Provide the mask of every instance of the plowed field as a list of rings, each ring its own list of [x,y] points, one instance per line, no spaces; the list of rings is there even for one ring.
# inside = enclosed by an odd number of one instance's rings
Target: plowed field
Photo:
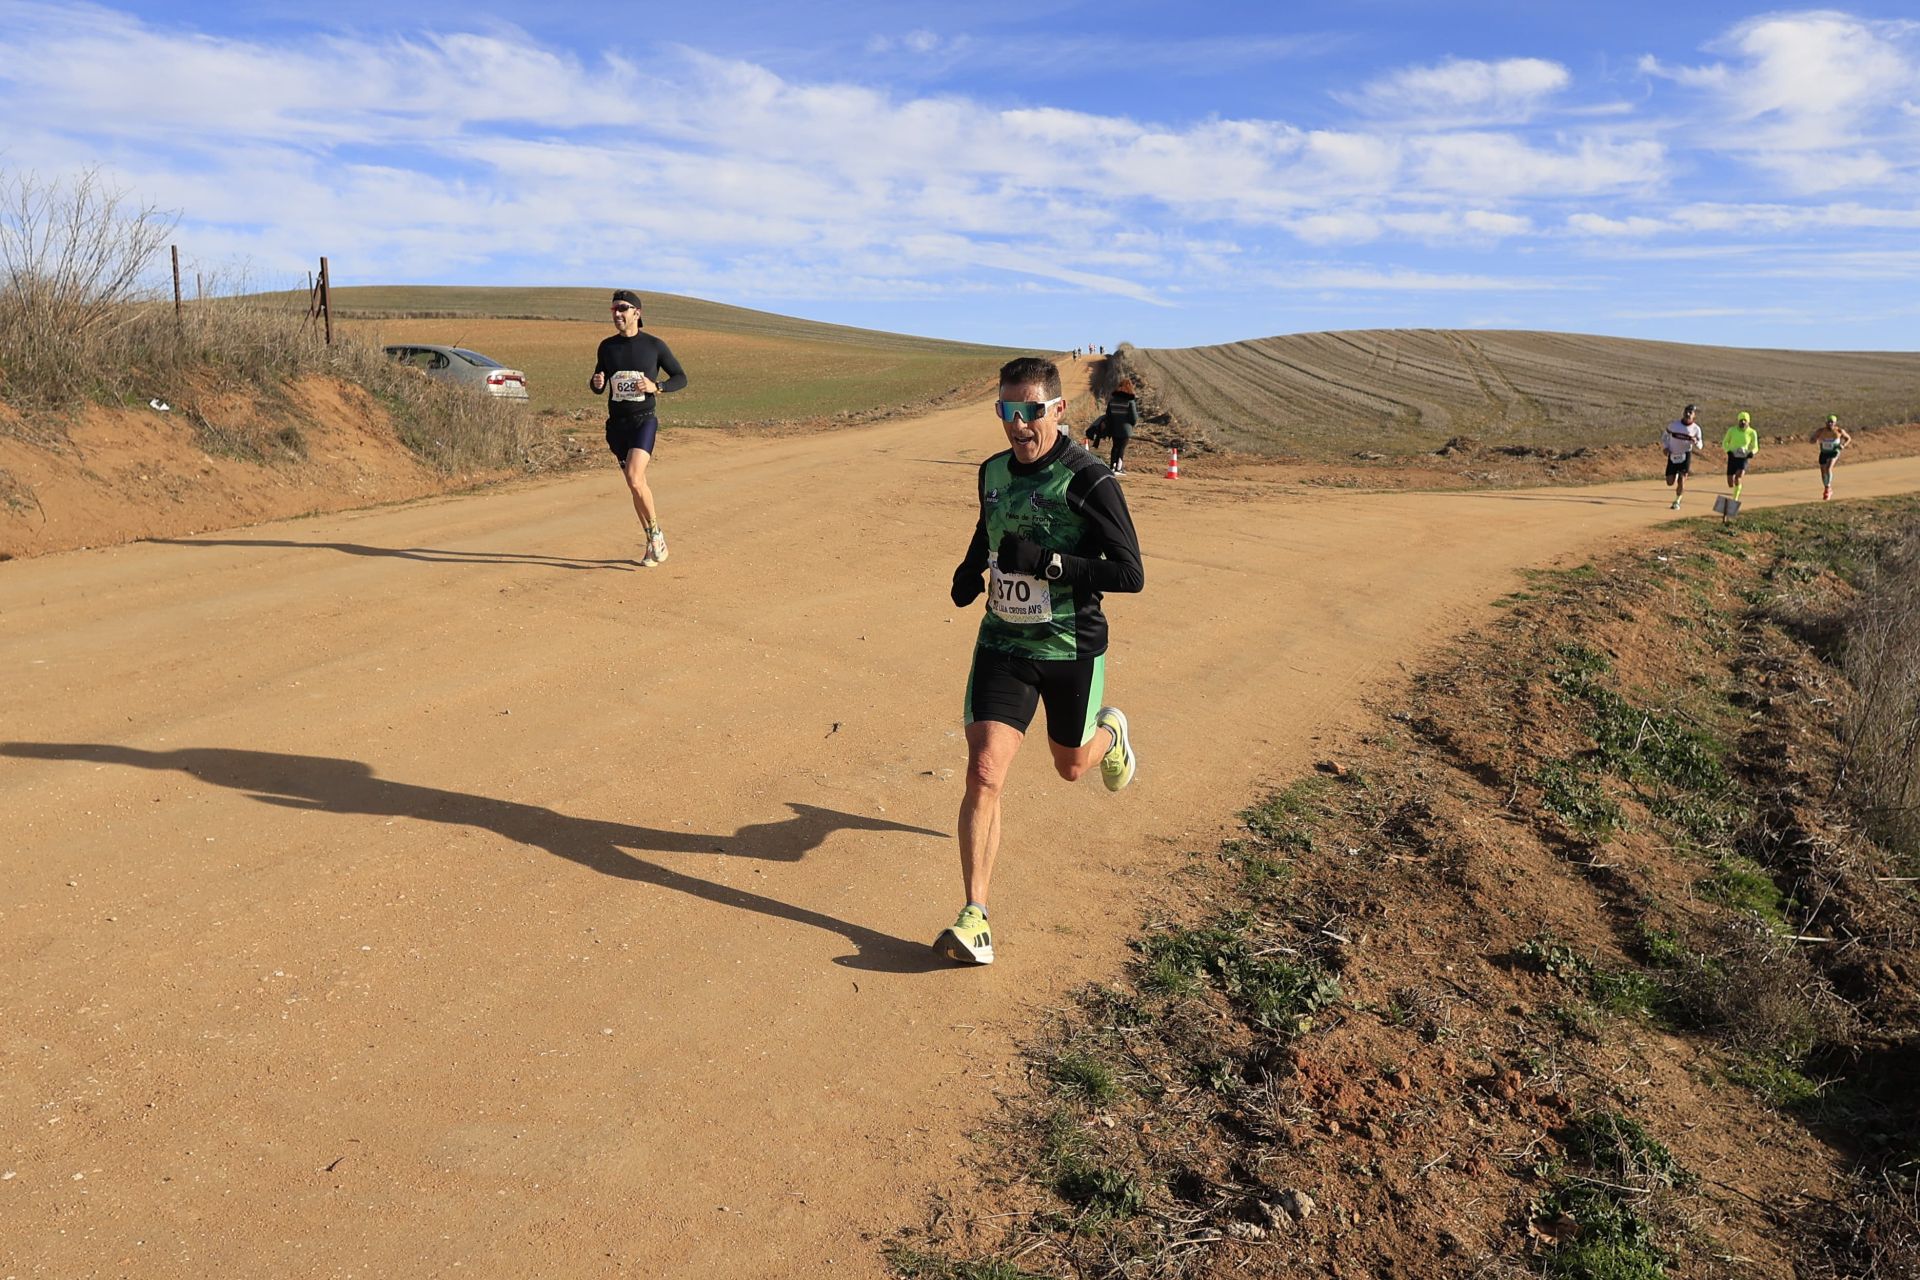
[[[1602,444],[1655,442],[1658,428],[1696,401],[1712,445],[1737,411],[1750,410],[1762,435],[1803,436],[1829,412],[1854,430],[1920,418],[1920,354],[1754,350],[1530,331],[1360,330],[1293,335],[1208,347],[1129,351],[1147,381],[1150,407],[1172,414],[1174,432],[1249,452],[1344,458],[1358,451],[1430,452],[1454,436],[1565,449]]]

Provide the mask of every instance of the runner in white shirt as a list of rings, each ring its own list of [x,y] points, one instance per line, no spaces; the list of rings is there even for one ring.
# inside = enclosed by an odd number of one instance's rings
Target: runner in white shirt
[[[1667,425],[1663,430],[1662,446],[1668,456],[1664,482],[1676,492],[1669,509],[1680,508],[1693,451],[1703,446],[1702,432],[1696,421],[1696,406],[1689,404],[1685,408],[1680,419]]]

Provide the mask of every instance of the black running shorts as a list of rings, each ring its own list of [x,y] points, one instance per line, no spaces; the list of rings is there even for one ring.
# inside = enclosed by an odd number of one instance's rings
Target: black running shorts
[[[1690,475],[1691,455],[1676,461],[1669,456],[1664,477],[1670,481],[1677,477]]]
[[[654,451],[658,426],[657,415],[649,414],[639,418],[609,418],[606,425],[606,442],[611,452],[624,465],[631,450],[637,447],[651,455]]]
[[[1077,749],[1091,739],[1104,690],[1104,654],[1086,658],[1051,660],[1030,659],[976,646],[965,698],[965,723],[999,722],[1026,733],[1039,703],[1045,704],[1049,739],[1064,746]]]

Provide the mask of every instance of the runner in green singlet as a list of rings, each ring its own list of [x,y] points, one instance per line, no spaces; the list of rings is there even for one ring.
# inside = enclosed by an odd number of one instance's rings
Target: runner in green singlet
[[[955,923],[936,938],[934,949],[961,964],[991,964],[994,956],[985,903],[1000,836],[1000,794],[1037,707],[1044,702],[1052,761],[1060,777],[1073,782],[1098,763],[1106,788],[1116,792],[1131,782],[1136,767],[1126,718],[1117,708],[1101,705],[1108,634],[1100,599],[1105,591],[1139,592],[1145,583],[1138,542],[1119,484],[1106,466],[1059,434],[1066,403],[1057,367],[1050,361],[1026,356],[1002,367],[996,408],[1011,448],[986,459],[978,473],[979,516],[965,558],[953,575],[951,598],[961,608],[988,594],[964,699],[969,762],[958,832],[966,904]]]

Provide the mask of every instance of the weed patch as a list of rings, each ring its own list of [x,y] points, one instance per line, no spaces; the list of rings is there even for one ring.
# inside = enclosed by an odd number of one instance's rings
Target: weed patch
[[[1542,806],[1558,818],[1570,831],[1591,841],[1601,842],[1614,832],[1626,829],[1627,821],[1619,804],[1611,798],[1600,780],[1571,761],[1550,761],[1541,765],[1533,776],[1542,793]]]

